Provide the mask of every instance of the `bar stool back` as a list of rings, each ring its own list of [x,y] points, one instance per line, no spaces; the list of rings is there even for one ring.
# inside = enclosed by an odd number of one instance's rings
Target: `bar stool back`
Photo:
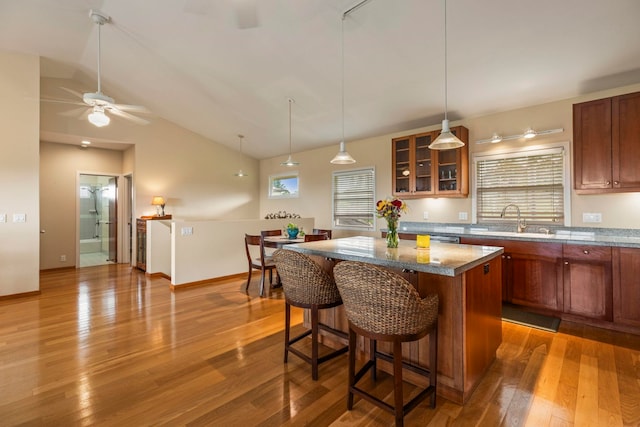
[[[337,264],[334,268],[334,276],[343,301],[349,325],[349,360],[348,399],[347,404],[349,411],[352,407],[355,394],[395,415],[396,426],[403,426],[404,415],[414,408],[427,397],[431,398],[431,407],[435,407],[437,376],[437,321],[439,300],[437,294],[432,294],[422,299],[412,285],[399,275],[385,269],[369,264],[359,262],[345,261]],[[394,404],[392,405],[376,397],[356,385],[370,368],[374,382],[376,373],[376,362],[379,358],[393,363],[394,388]],[[417,340],[429,334],[429,369],[410,364],[402,360],[402,343]],[[403,392],[402,371],[403,367],[429,378],[429,385],[406,404],[403,403]],[[359,371],[355,373],[356,343],[357,334],[370,339],[370,352],[369,359]],[[378,351],[376,343],[379,341],[393,342],[393,356]]]

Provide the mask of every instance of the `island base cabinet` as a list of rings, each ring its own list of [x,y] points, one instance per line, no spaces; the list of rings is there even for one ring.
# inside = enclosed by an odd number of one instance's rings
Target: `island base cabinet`
[[[459,404],[466,402],[484,374],[495,359],[497,350],[502,340],[501,308],[502,264],[501,256],[477,266],[461,275],[452,277],[421,272],[398,272],[416,287],[421,297],[437,292],[439,298],[438,339],[438,395]],[[429,338],[425,337],[419,341],[403,344],[403,357],[412,363],[428,368]],[[348,331],[348,324],[343,306],[321,311],[320,316],[321,321],[339,330]],[[402,373],[405,380],[420,386],[426,386],[425,378],[406,370]],[[362,361],[368,356],[369,344],[363,337],[359,337],[358,345],[359,357]],[[392,355],[391,347],[388,343],[378,342],[378,349]],[[390,363],[378,360],[379,368],[392,373],[392,367]],[[305,323],[308,324],[309,314],[305,310]],[[326,342],[333,346],[336,342]]]
[[[640,249],[630,248],[613,248],[612,258],[613,272],[613,305],[614,324],[636,328],[636,334],[640,329]]]

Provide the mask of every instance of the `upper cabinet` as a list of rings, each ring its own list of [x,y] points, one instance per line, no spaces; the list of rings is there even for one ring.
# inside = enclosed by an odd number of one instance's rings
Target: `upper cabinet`
[[[440,130],[392,139],[392,163],[393,195],[405,198],[438,197],[466,197],[468,193],[468,129],[459,126],[450,129],[466,145],[462,147],[452,150],[430,150],[428,147],[439,134]]]
[[[580,194],[587,194],[640,191],[640,168],[636,165],[640,164],[640,92],[576,104],[573,105],[574,129],[574,180],[576,192]]]

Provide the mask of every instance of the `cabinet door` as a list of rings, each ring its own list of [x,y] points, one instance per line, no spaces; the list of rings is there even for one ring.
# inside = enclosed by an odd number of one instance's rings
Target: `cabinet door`
[[[451,128],[451,132],[464,142],[465,146],[457,149],[447,150],[440,150],[435,153],[436,164],[435,173],[435,193],[442,196],[468,196],[468,130],[461,126]]]
[[[508,292],[512,303],[524,306],[546,309],[556,311],[562,311],[562,290],[561,259],[550,256],[513,252],[508,252],[507,257],[509,275]]]
[[[613,319],[615,323],[632,326],[640,328],[640,249],[628,248],[613,248]]]
[[[414,191],[416,195],[425,195],[433,193],[433,181],[432,177],[433,167],[432,160],[433,152],[428,147],[431,143],[433,139],[433,133],[429,132],[430,133],[420,134],[415,136],[414,162],[413,167],[415,174],[415,186]]]
[[[611,121],[611,98],[587,102],[573,105],[574,121],[573,125],[574,131],[574,183],[576,191],[586,193],[612,188],[612,159],[611,150],[612,146]]]
[[[392,160],[393,182],[393,194],[401,196],[409,194],[414,187],[414,180],[412,168],[413,161],[412,150],[412,137],[405,137],[401,138],[392,139]]]
[[[613,188],[627,191],[640,189],[640,144],[640,93],[635,93],[614,97],[612,103],[612,146],[613,168],[612,172]]]
[[[142,219],[136,219],[136,242],[137,246],[136,257],[136,267],[146,272],[146,220]]]
[[[612,272],[611,247],[572,245],[564,245],[563,251],[564,255],[564,312],[590,318],[608,321],[612,321]]]

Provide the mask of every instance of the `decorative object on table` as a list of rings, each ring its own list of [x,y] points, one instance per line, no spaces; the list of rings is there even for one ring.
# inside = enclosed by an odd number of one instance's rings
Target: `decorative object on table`
[[[156,206],[157,212],[157,216],[165,216],[164,210],[165,206],[165,201],[163,197],[164,196],[153,196],[152,202],[151,205]]]
[[[376,212],[379,218],[384,218],[387,223],[387,229],[386,240],[388,248],[397,248],[398,246],[399,239],[397,230],[399,218],[401,217],[401,213],[407,213],[407,206],[405,202],[397,198],[390,199],[388,198],[383,200],[379,200],[376,205]]]
[[[290,240],[291,239],[296,239],[298,235],[299,231],[299,229],[297,225],[293,223],[289,223],[287,226],[287,234]]]
[[[288,213],[285,211],[280,211],[276,213],[268,213],[265,217],[264,219],[272,219],[291,218],[300,218],[302,217],[298,214],[292,213]]]
[[[430,235],[417,235],[416,238],[416,245],[418,249],[427,248],[431,247],[430,246]]]

